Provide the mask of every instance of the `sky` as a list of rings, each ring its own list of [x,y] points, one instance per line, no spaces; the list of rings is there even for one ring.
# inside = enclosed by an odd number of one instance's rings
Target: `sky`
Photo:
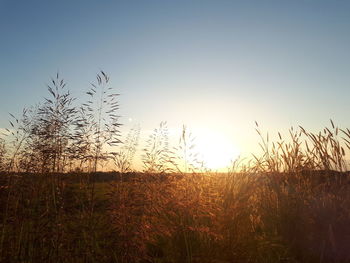
[[[317,131],[329,124],[330,117],[341,127],[350,127],[349,113],[350,81],[350,1],[324,1],[320,0],[280,1],[213,1],[103,1],[76,0],[72,1],[0,0],[0,128],[8,127],[9,112],[19,116],[23,108],[40,102],[47,94],[46,85],[57,72],[64,78],[72,95],[84,101],[86,91],[100,69],[110,75],[112,85],[120,94],[121,113],[125,131],[135,124],[140,124],[144,137],[162,121],[167,121],[170,132],[176,134],[184,123],[199,140],[199,146],[204,147],[208,141],[215,141],[215,137],[241,152],[250,152],[254,150],[259,139],[255,131],[254,121],[258,122],[263,130],[275,135],[279,131],[287,131],[289,127],[301,125],[307,129]]]

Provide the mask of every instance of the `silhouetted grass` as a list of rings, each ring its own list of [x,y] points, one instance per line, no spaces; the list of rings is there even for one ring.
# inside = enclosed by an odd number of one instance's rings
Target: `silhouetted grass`
[[[287,138],[278,133],[278,141],[270,141],[269,135],[262,132],[256,123],[257,132],[261,139],[261,154],[252,156],[251,160],[237,160],[226,173],[211,173],[196,156],[193,136],[183,127],[178,146],[171,148],[165,121],[151,134],[143,150],[144,172],[135,172],[132,164],[138,145],[140,128],[132,129],[122,144],[119,128],[117,94],[108,86],[110,78],[102,71],[97,77],[97,81],[87,93],[92,99],[80,106],[76,106],[63,81],[57,75],[49,89],[51,96],[42,105],[24,111],[21,118],[12,117],[7,137],[0,141],[0,262],[215,262],[350,262],[350,178],[347,166],[347,152],[350,147],[350,129],[338,129],[331,120],[331,127],[314,134],[301,127],[290,129]],[[108,163],[114,163],[116,172],[97,172],[98,168]]]

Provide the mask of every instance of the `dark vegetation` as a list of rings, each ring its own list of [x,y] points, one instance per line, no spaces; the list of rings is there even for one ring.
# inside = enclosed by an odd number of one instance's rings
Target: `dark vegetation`
[[[11,115],[10,127],[0,141],[0,262],[214,262],[350,262],[350,179],[346,163],[346,153],[350,145],[350,130],[338,128],[333,124],[319,133],[311,133],[301,127],[289,130],[289,137],[272,142],[260,130],[257,123],[257,131],[261,138],[262,156],[253,156],[251,160],[236,161],[227,173],[210,172],[196,156],[193,136],[184,127],[177,148],[170,147],[166,123],[162,122],[146,142],[142,157],[144,168],[142,172],[134,172],[132,163],[138,146],[140,127],[134,127],[124,138],[120,132],[118,96],[109,85],[109,77],[102,71],[97,76],[97,80],[87,92],[88,101],[78,106],[66,88],[63,80],[56,76],[48,87],[49,97],[43,103],[24,111],[20,118]],[[98,172],[108,165],[113,165],[114,172]]]

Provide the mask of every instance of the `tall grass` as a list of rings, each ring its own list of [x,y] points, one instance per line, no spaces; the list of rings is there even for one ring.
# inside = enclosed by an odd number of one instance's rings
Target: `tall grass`
[[[78,106],[58,75],[52,80],[48,89],[50,97],[35,107],[25,110],[19,119],[12,115],[7,136],[0,143],[0,262],[222,262],[350,262],[350,185],[347,164],[347,153],[350,148],[350,130],[337,128],[333,122],[319,133],[310,132],[302,127],[291,128],[285,137],[278,133],[278,139],[274,141],[256,125],[261,154],[253,155],[251,159],[237,160],[226,173],[210,172],[197,157],[194,137],[184,125],[176,147],[170,146],[167,126],[164,121],[150,136],[142,152],[144,172],[136,172],[133,163],[139,143],[140,128],[134,128],[124,137],[120,134],[118,94],[110,88],[109,77],[101,71],[87,93],[90,99]],[[107,173],[98,173],[99,168],[105,166],[107,162],[112,163],[119,172]]]
[[[113,153],[114,157],[114,162],[116,166],[121,173],[131,172],[132,170],[132,163],[136,153],[139,141],[140,133],[141,128],[137,125],[132,128],[131,128],[124,141],[122,146],[118,152]]]

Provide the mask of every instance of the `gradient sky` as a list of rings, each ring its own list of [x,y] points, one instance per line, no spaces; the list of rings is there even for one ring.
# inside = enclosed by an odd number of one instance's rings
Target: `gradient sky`
[[[308,129],[317,130],[328,124],[330,117],[342,127],[350,127],[349,113],[350,109],[350,1],[322,1],[318,0],[290,1],[128,1],[34,1],[0,0],[0,127],[7,127],[8,112],[19,114],[22,108],[40,102],[47,94],[45,85],[58,70],[74,96],[82,97],[100,68],[109,73],[113,86],[122,94],[120,98],[122,119],[126,128],[131,125],[127,119],[132,118],[134,123],[139,123],[146,132],[156,127],[160,121],[167,121],[170,129],[180,129],[184,123],[197,135],[209,132],[229,137],[242,151],[251,151],[258,140],[254,128],[254,120],[258,121],[263,129],[272,133],[286,130],[291,126],[301,125]]]

